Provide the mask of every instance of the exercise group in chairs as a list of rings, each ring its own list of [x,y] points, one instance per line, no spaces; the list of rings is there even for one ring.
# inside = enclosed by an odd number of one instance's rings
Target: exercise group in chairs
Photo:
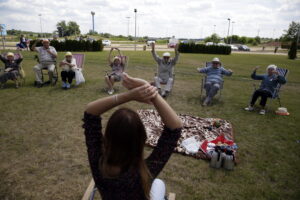
[[[277,66],[273,65],[268,65],[266,74],[259,75],[255,74],[258,68],[257,66],[251,76],[255,80],[260,80],[262,81],[259,89],[255,90],[250,101],[249,106],[244,109],[248,111],[253,111],[256,100],[261,97],[259,114],[265,114],[265,108],[268,97],[269,99],[279,98],[278,91],[281,85],[286,83],[286,75],[287,70],[283,69],[277,70]],[[157,65],[157,72],[151,85],[155,86],[158,90],[158,94],[165,98],[171,93],[174,83],[175,75],[174,70],[179,58],[178,45],[176,45],[174,49],[175,55],[172,59],[170,52],[165,52],[161,58],[155,51],[155,44],[151,43],[152,47],[151,53]],[[230,69],[225,69],[219,58],[213,58],[211,62],[207,62],[206,66],[202,68],[197,68],[197,71],[205,75],[201,90],[204,89],[206,94],[202,104],[204,106],[210,105],[214,97],[223,87],[224,81],[222,76],[231,76],[234,72]],[[38,64],[34,66],[35,78],[36,78],[35,83],[36,87],[41,87],[45,84],[43,70],[47,70],[49,78],[47,82],[54,85],[58,78],[58,74],[56,65],[57,53],[55,48],[51,46],[49,40],[42,40],[42,47],[36,47],[37,42],[33,44],[32,49],[38,53]],[[122,81],[128,62],[128,57],[122,54],[118,48],[111,48],[108,57],[108,64],[111,70],[107,72],[104,79],[107,85],[107,93],[111,96],[114,92],[114,83]],[[21,52],[16,58],[12,52],[0,56],[1,60],[5,64],[5,69],[1,71],[0,78],[1,88],[3,88],[5,83],[9,80],[12,80],[16,82],[16,87],[19,87],[18,77],[22,77],[21,63],[23,59]],[[67,89],[71,88],[72,81],[75,77],[75,72],[78,67],[76,62],[71,52],[67,52],[64,59],[58,64],[61,68],[62,88]],[[117,56],[112,56],[113,50],[117,50]],[[285,73],[278,73],[283,71]]]

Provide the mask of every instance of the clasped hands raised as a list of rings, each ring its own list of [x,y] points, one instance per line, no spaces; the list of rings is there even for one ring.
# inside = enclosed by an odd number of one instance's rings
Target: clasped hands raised
[[[130,76],[126,73],[123,73],[123,78],[122,85],[130,91],[127,92],[131,100],[133,100],[144,103],[151,104],[152,104],[152,100],[155,99],[158,94],[157,89],[156,87],[152,86],[146,81],[142,79],[136,78],[134,78]]]

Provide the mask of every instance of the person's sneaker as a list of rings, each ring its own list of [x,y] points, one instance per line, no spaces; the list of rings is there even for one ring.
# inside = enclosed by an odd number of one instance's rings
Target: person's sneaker
[[[110,89],[109,91],[108,89],[108,94],[111,95],[114,93],[114,89]]]
[[[43,83],[37,82],[36,85],[37,88],[41,88],[43,85]]]
[[[66,83],[66,88],[69,89],[70,89],[71,85],[68,83]]]
[[[66,83],[64,81],[62,84],[62,88],[65,89],[66,87]]]
[[[206,98],[203,103],[202,106],[206,106],[210,103],[210,99],[208,98]]]
[[[254,107],[253,106],[249,106],[244,109],[247,111],[253,111],[254,109]]]
[[[259,113],[261,115],[265,115],[266,111],[263,109],[261,109]]]

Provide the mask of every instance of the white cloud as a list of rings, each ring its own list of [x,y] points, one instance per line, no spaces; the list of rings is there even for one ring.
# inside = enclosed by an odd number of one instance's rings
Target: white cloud
[[[196,38],[203,37],[212,34],[215,28],[216,33],[222,36],[226,36],[228,29],[228,22],[227,18],[231,18],[231,22],[234,21],[233,30],[234,34],[249,36],[256,36],[259,30],[260,36],[267,37],[279,37],[288,26],[291,21],[300,21],[300,0],[245,0],[241,1],[237,0],[226,1],[218,0],[166,0],[162,1],[156,0],[133,0],[129,1],[115,0],[67,0],[63,1],[55,0],[50,1],[46,0],[0,0],[1,23],[7,24],[8,29],[19,29],[40,32],[40,24],[38,14],[41,13],[42,17],[43,30],[49,32],[55,31],[56,23],[62,20],[71,21],[76,21],[80,26],[81,32],[86,33],[92,28],[91,11],[95,11],[95,29],[99,32],[109,32],[113,34],[120,34],[127,35],[127,21],[126,17],[130,17],[130,34],[134,36],[134,8],[138,9],[137,17],[138,31],[139,35],[158,36],[171,36]],[[232,25],[231,23],[230,34],[232,31]]]

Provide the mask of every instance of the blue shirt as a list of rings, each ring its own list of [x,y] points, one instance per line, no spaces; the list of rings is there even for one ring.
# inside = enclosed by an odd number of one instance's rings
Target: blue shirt
[[[280,84],[285,84],[286,82],[286,78],[280,75],[276,75],[274,74],[270,76],[268,74],[260,75],[256,75],[256,71],[254,71],[251,76],[252,79],[257,80],[262,80],[260,87],[261,90],[264,90],[269,92],[273,95],[275,90],[279,83]]]
[[[198,71],[201,73],[205,73],[207,75],[206,82],[212,82],[219,83],[223,82],[223,75],[231,76],[232,74],[233,73],[227,70],[223,67],[222,66],[217,68],[211,67],[213,66],[207,66],[209,67],[202,68]]]

